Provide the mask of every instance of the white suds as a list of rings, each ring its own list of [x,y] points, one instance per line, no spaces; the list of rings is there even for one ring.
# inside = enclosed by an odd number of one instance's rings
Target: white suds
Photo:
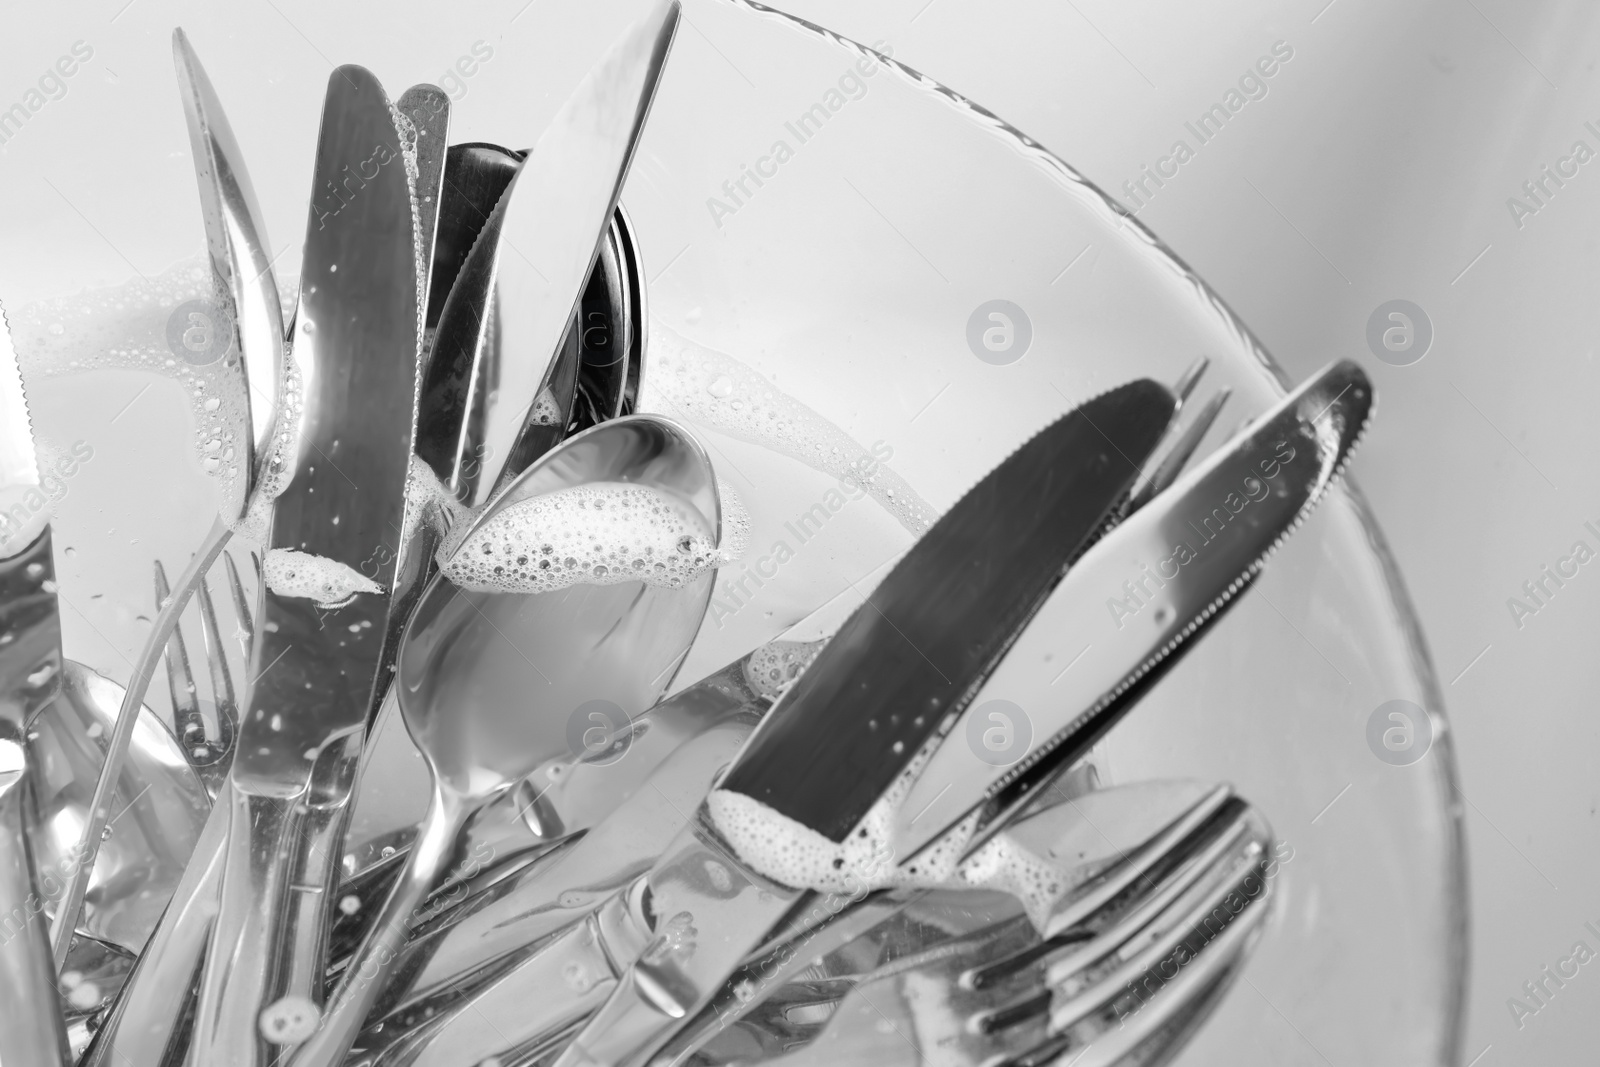
[[[731,485],[719,478],[717,482],[720,505],[721,537],[718,547],[719,566],[734,562],[743,557],[749,542],[751,523],[750,517],[740,497]]]
[[[23,307],[10,316],[10,326],[25,378],[50,378],[108,369],[142,370],[172,379],[186,394],[193,420],[193,445],[198,465],[217,485],[223,515],[237,515],[244,505],[249,476],[251,398],[247,395],[231,318],[231,298],[219,292],[208,261],[200,260],[178,265],[158,275]],[[257,384],[256,392],[266,393],[275,383]]]
[[[599,482],[560,490],[511,504],[493,515],[441,564],[443,572],[456,585],[472,591],[511,593],[546,593],[579,584],[609,585],[638,580],[654,586],[681,587],[719,564],[721,557],[695,507],[651,486],[616,482]]]
[[[547,387],[540,390],[536,397],[531,416],[531,422],[540,425],[550,425],[560,418],[560,409],[551,390]]]
[[[758,648],[746,658],[743,668],[745,680],[757,694],[775,701],[793,685],[814,659],[827,641],[800,642],[777,640]]]
[[[234,535],[247,542],[262,546],[270,544],[270,530],[273,504],[292,480],[298,460],[300,423],[304,408],[301,387],[302,375],[290,353],[284,360],[282,378],[277,387],[271,435],[258,459],[256,481],[244,514],[235,522],[228,524]]]
[[[401,545],[410,545],[418,529],[425,525],[432,526],[442,540],[451,528],[468,516],[468,510],[440,480],[429,464],[413,454],[409,462],[402,526]]]
[[[384,588],[344,563],[291,549],[275,548],[267,551],[262,559],[262,576],[268,587],[278,596],[311,599],[322,607],[341,607],[360,593],[383,594]]]
[[[1006,891],[1019,899],[1032,922],[1042,930],[1053,905],[1070,887],[1066,874],[1001,833],[963,862],[960,858],[976,830],[980,813],[975,811],[905,863],[895,863],[891,839],[896,813],[940,739],[935,738],[918,754],[841,844],[744,794],[721,789],[710,792],[706,804],[714,825],[742,861],[753,869],[785,885],[838,895],[858,895],[871,890],[895,887],[988,888]]]

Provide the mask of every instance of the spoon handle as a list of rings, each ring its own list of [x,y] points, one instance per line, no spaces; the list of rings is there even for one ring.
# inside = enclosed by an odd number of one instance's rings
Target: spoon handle
[[[430,804],[405,866],[370,931],[348,963],[344,976],[323,1014],[319,1029],[296,1052],[289,1067],[335,1067],[343,1060],[388,981],[410,932],[410,920],[449,864],[469,811],[458,796],[436,784]]]

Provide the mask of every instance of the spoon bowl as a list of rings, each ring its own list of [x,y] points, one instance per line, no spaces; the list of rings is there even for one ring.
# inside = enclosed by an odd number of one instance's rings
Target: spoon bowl
[[[436,778],[463,797],[487,800],[556,756],[604,758],[602,740],[646,709],[660,696],[704,614],[714,577],[709,570],[679,588],[628,581],[613,585],[578,584],[548,593],[518,594],[467,591],[442,578],[428,593],[412,621],[399,667],[399,696],[404,722]],[[459,547],[508,509],[532,498],[595,483],[641,485],[688,505],[713,543],[720,538],[720,504],[709,458],[691,435],[659,416],[636,416],[611,421],[573,438],[520,476],[454,542]],[[531,701],[542,713],[528,714]]]
[[[539,593],[473,591],[455,584],[447,555],[406,630],[398,657],[396,686],[402,717],[434,780],[430,805],[404,869],[331,1000],[320,1028],[296,1054],[295,1067],[339,1062],[383,989],[424,898],[459,861],[464,828],[480,809],[543,765],[557,773],[579,760],[622,758],[615,738],[631,736],[630,721],[650,708],[669,683],[700,626],[715,578],[710,568],[677,586],[658,586],[635,578],[608,585],[576,585]],[[714,545],[721,537],[720,500],[710,459],[694,437],[667,419],[631,415],[596,426],[553,449],[511,483],[448,546],[457,553],[507,509],[564,490],[604,483],[647,487],[684,507]]]
[[[77,930],[135,953],[141,950],[168,903],[200,834],[210,808],[210,796],[169,730],[149,708],[142,707],[117,784],[107,836],[100,846]],[[30,749],[39,759],[35,788],[39,814],[30,840],[46,894],[53,906],[76,867],[76,851],[124,695],[123,687],[76,661],[65,660],[59,695],[30,721]]]

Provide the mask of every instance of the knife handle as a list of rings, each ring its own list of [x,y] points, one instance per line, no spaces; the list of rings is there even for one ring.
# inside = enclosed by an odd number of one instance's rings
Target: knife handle
[[[236,780],[229,794],[227,841],[223,857],[217,914],[206,951],[194,1031],[187,1061],[197,1067],[218,1063],[266,1065],[277,1055],[262,1034],[262,1013],[279,999],[275,992],[281,971],[279,952],[287,919],[284,903],[290,867],[289,844],[297,830],[304,792],[286,797],[247,793]]]
[[[7,1020],[0,1028],[0,1064],[70,1065],[73,1061],[66,1036],[37,874],[26,830],[31,802],[31,780],[22,746],[14,741],[0,741],[0,1004],[4,1005]]]
[[[372,926],[347,963],[344,974],[321,1019],[319,1029],[297,1049],[292,1060],[293,1067],[335,1067],[342,1063],[360,1032],[361,1026],[391,977],[398,957],[409,936],[411,919],[446,870],[465,820],[472,812],[459,797],[436,783],[430,805],[403,869]]]
[[[173,896],[105,1020],[84,1055],[80,1067],[174,1067],[181,1062],[187,1048],[190,1026],[189,1011],[195,992],[194,987],[216,911],[231,805],[231,786],[225,781]]]
[[[603,908],[599,918],[610,955],[626,973],[604,1005],[593,1015],[556,1061],[554,1067],[642,1067],[709,1002],[728,977],[807,894],[761,877],[744,866],[704,823],[703,806],[661,855],[649,874],[626,893],[633,928],[647,928],[648,941],[625,947],[610,935],[606,918],[616,910]]]

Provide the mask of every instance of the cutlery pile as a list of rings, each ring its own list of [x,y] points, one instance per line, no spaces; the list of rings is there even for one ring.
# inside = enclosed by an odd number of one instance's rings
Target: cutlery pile
[[[618,200],[680,21],[677,0],[658,0],[609,50],[529,151],[449,142],[449,98],[422,84],[392,102],[370,71],[344,65],[328,79],[296,309],[286,322],[250,181],[217,95],[182,30],[173,36],[217,295],[229,332],[222,365],[245,403],[214,455],[221,515],[174,585],[156,564],[156,621],[125,688],[61,656],[49,525],[25,506],[0,531],[0,1064],[475,1064],[1162,1063],[1174,1056],[1226,991],[1271,915],[1271,835],[1263,816],[1225,785],[1155,781],[1102,789],[1085,754],[1229,608],[1339,475],[1371,415],[1372,388],[1355,364],[1334,363],[1191,466],[1229,394],[1190,405],[1204,359],[1172,386],[1136,378],[1065,412],[996,466],[929,528],[827,642],[767,645],[665,699],[744,525],[698,439],[671,420],[632,412],[644,371],[645,289],[633,230]],[[355,824],[351,811],[375,744],[405,728],[433,782],[426,816]],[[0,333],[0,506],[38,490],[39,468],[17,356]],[[1003,760],[982,742],[997,700],[1030,708],[1032,739]],[[235,688],[207,575],[219,554],[249,677]],[[210,700],[203,711],[179,615],[198,592]],[[174,722],[143,706],[164,658]],[[252,549],[247,583],[226,544],[235,537]]]

